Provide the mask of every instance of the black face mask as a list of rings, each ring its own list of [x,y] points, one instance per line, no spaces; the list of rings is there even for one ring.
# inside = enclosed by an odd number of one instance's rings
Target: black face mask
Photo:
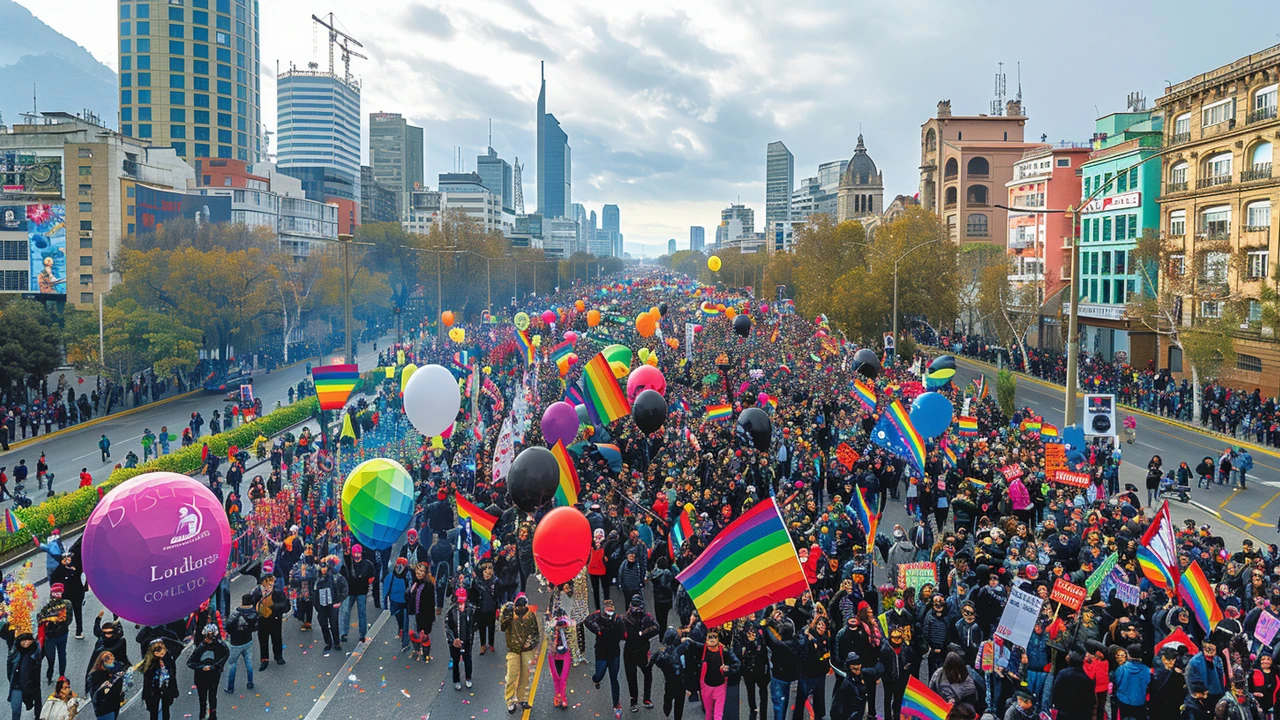
[[[515,609],[516,614],[521,616],[525,615],[528,611],[528,606],[520,606]]]

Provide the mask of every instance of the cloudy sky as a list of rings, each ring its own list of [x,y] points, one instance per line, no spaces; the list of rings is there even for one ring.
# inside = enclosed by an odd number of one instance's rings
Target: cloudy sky
[[[872,156],[885,175],[887,196],[915,193],[918,183],[919,125],[932,115],[939,99],[950,98],[957,115],[988,111],[998,62],[1005,62],[1010,96],[1016,91],[1018,61],[1029,122],[1027,140],[1046,135],[1050,141],[1088,139],[1096,115],[1123,109],[1127,93],[1141,90],[1153,105],[1165,86],[1280,42],[1280,2],[1234,0],[1225,7],[1245,22],[1231,22],[1231,31],[1196,36],[1188,23],[1211,6],[1179,0],[1134,3],[916,0],[907,12],[901,3],[821,0],[490,0],[366,1],[264,0],[261,20],[264,122],[275,127],[275,67],[327,58],[323,31],[317,33],[309,16],[334,11],[342,27],[363,42],[369,61],[355,60],[352,68],[364,82],[363,111],[400,112],[426,128],[428,184],[454,167],[454,147],[460,147],[466,171],[485,148],[488,119],[493,118],[493,145],[503,157],[525,163],[525,206],[535,208],[535,115],[539,60],[547,61],[548,107],[568,132],[573,152],[573,200],[598,211],[605,202],[619,203],[628,252],[661,255],[670,236],[687,248],[690,224],[713,228],[723,207],[740,199],[763,217],[765,145],[782,139],[795,155],[795,180],[816,174],[818,163],[851,156],[860,127]],[[18,0],[40,18],[116,69],[115,6],[111,0]]]

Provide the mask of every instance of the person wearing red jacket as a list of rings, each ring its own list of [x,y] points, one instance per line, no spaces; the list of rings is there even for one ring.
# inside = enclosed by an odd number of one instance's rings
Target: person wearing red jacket
[[[603,544],[605,537],[604,529],[598,528],[593,533],[593,540],[588,562],[588,573],[591,579],[594,600],[597,610],[601,610],[602,596],[608,598],[609,588],[606,578],[606,569]]]
[[[83,467],[79,475],[80,482],[79,483],[79,487],[90,487],[93,483],[92,475],[87,471],[87,467]]]

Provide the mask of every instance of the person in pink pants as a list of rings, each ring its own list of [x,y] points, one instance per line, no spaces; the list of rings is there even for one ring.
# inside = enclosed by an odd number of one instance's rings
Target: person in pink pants
[[[720,643],[719,628],[712,628],[708,630],[705,644],[701,648],[701,659],[698,674],[706,720],[722,720],[725,706],[728,677],[739,672],[740,662],[731,649]]]
[[[557,707],[568,708],[567,689],[568,674],[572,664],[572,660],[568,632],[571,622],[566,611],[562,607],[556,606],[553,619],[548,623],[548,637],[550,641],[548,660],[550,671],[553,681],[553,705]]]

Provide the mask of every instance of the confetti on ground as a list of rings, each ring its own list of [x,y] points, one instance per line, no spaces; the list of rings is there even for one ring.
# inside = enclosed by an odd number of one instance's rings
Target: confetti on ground
[[[411,695],[404,689],[403,689],[399,692],[406,698],[411,698]]]

